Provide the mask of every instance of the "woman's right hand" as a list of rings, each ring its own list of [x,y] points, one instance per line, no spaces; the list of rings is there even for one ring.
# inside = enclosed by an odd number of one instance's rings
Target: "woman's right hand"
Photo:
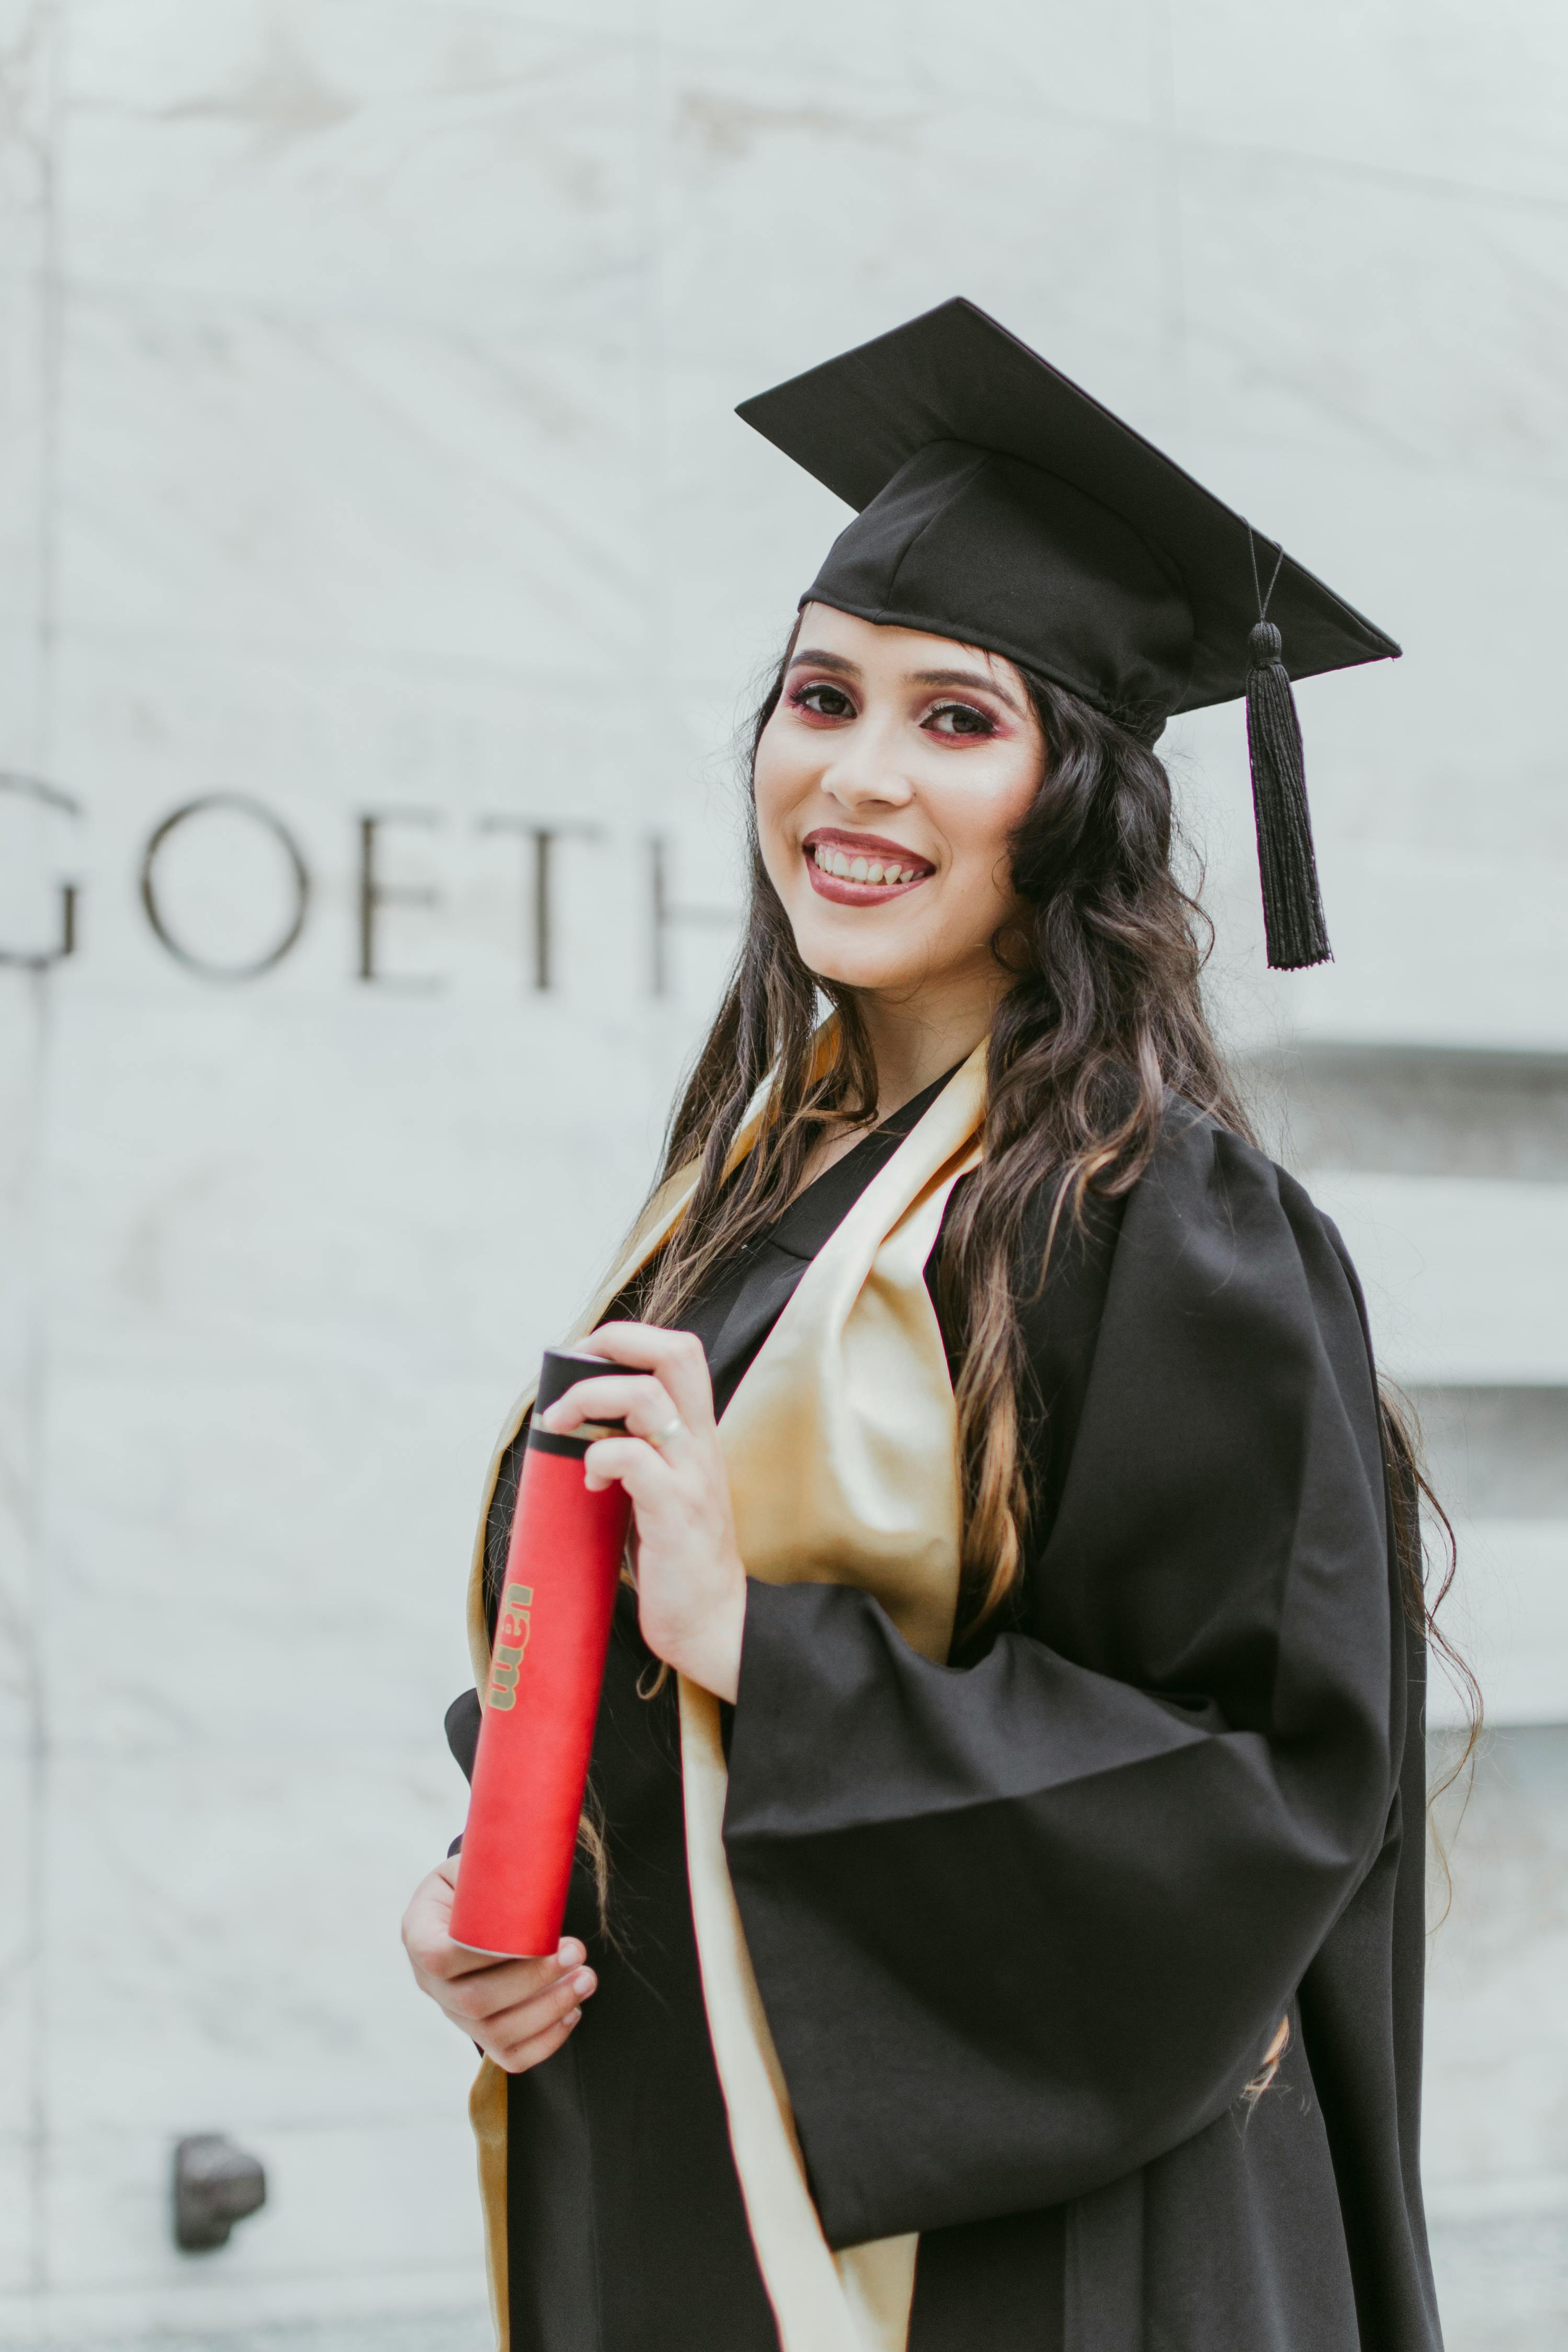
[[[563,2045],[580,2020],[583,2001],[595,1990],[596,1981],[581,1942],[566,1937],[550,1958],[491,1959],[453,1941],[448,1930],[458,1864],[451,1856],[420,1882],[403,1918],[402,1936],[417,1984],[487,2056],[509,2074],[521,2074],[542,2063]]]

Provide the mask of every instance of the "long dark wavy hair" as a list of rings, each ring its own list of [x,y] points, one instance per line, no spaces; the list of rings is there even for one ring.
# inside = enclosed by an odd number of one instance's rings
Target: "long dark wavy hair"
[[[1005,1605],[1022,1579],[1031,1502],[1019,1442],[1030,1376],[1015,1306],[1026,1216],[1046,1186],[1053,1189],[1047,1255],[1063,1217],[1080,1218],[1087,1194],[1124,1195],[1148,1166],[1173,1093],[1249,1141],[1253,1130],[1206,1017],[1200,983],[1213,929],[1172,865],[1177,843],[1168,774],[1147,740],[1045,678],[1016,665],[1038,716],[1046,751],[1040,788],[1011,840],[1012,880],[1024,914],[997,936],[997,956],[1014,975],[990,1031],[982,1164],[956,1193],[944,1233],[939,1294],[945,1327],[958,1339],[957,1415],[964,1508],[962,1622],[973,1631]],[[789,919],[763,864],[752,793],[749,793],[749,908],[735,970],[670,1120],[660,1181],[695,1160],[697,1187],[680,1223],[649,1270],[637,1307],[646,1320],[671,1323],[715,1266],[770,1226],[789,1202],[824,1132],[873,1123],[879,1101],[875,1065],[853,990],[812,972],[797,952]],[[1421,1536],[1421,1496],[1430,1500],[1412,1428],[1391,1395],[1381,1398],[1396,1544],[1408,1611],[1475,1699],[1475,1684],[1433,1621],[1454,1572],[1451,1539],[1438,1591],[1429,1592]],[[749,772],[782,693],[793,636],[751,723]],[[770,1109],[752,1149],[734,1165],[735,1140],[750,1104],[771,1075]],[[837,1017],[824,1030],[822,999]]]

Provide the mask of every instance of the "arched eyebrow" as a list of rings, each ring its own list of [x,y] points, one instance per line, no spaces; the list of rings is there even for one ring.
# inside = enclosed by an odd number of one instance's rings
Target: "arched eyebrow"
[[[821,650],[807,648],[799,651],[793,656],[788,666],[790,670],[801,666],[808,666],[858,678],[863,675],[859,666],[847,657]]]
[[[959,669],[925,670],[910,674],[913,681],[923,684],[981,691],[994,695],[1020,719],[1026,715],[1016,699],[1001,685],[984,674]]]
[[[1020,719],[1027,716],[1014,696],[986,674],[961,669],[936,669],[908,673],[910,683],[981,691],[994,695]],[[807,666],[858,679],[864,676],[859,665],[847,657],[818,649],[805,648],[794,655],[788,669]]]

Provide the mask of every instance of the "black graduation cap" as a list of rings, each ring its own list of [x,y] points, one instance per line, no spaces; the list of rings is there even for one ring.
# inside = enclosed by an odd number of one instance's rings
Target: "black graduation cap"
[[[873,622],[929,631],[999,653],[1045,676],[1152,742],[1171,714],[1245,697],[1269,964],[1288,970],[1329,958],[1290,679],[1399,655],[1399,646],[1135,433],[968,300],[957,298],[739,406],[741,416],[858,510],[800,602],[820,601]]]

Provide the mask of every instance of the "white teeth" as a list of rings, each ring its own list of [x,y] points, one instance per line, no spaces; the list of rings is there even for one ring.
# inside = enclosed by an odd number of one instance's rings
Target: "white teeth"
[[[813,845],[812,854],[819,869],[832,874],[840,878],[883,887],[895,887],[911,882],[917,878],[917,868],[900,866],[864,857],[850,858],[846,853],[831,845],[819,843]]]

